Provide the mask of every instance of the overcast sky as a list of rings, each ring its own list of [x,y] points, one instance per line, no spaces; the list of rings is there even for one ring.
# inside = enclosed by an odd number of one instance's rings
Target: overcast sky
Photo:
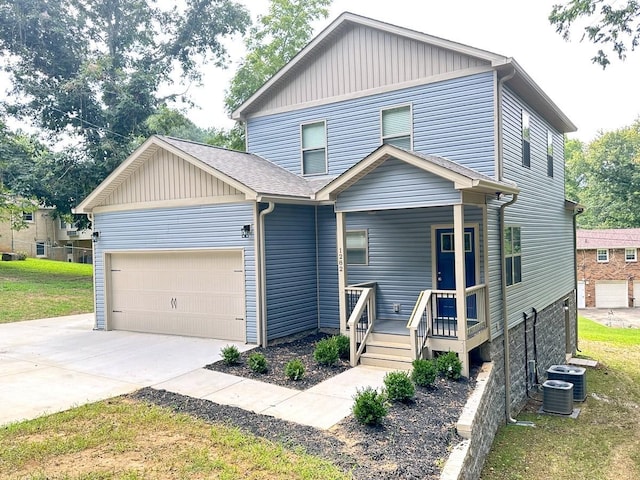
[[[592,44],[578,42],[582,32],[575,31],[571,42],[565,42],[549,23],[548,16],[556,0],[392,0],[335,0],[328,19],[317,24],[316,33],[326,26],[342,12],[348,11],[514,58],[577,126],[579,131],[569,136],[586,141],[592,140],[600,130],[609,131],[629,125],[640,116],[640,51],[630,53],[625,63],[612,58],[612,64],[605,70],[589,61],[596,51]],[[222,97],[242,53],[240,39],[230,46],[234,63],[227,71],[208,69],[204,88],[192,89],[195,101],[202,108],[190,112],[191,119],[201,126],[229,126],[233,123],[225,117]],[[267,0],[243,0],[253,14],[267,13]]]

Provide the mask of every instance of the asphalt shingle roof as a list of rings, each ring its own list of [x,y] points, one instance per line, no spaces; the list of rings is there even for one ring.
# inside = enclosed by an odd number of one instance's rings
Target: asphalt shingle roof
[[[578,229],[576,233],[577,243],[577,249],[581,250],[603,248],[625,248],[640,247],[640,228],[632,228],[628,229],[598,229],[594,230]]]

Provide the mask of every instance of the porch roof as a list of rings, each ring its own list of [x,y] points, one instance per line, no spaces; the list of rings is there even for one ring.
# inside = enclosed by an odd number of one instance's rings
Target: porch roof
[[[442,157],[422,154],[414,151],[408,151],[392,145],[386,144],[381,146],[315,193],[315,198],[320,201],[335,200],[337,196],[390,159],[394,158],[427,172],[431,173],[449,181],[453,182],[455,189],[487,194],[501,193],[506,194],[518,194],[519,188],[514,184],[495,180],[474,170]]]

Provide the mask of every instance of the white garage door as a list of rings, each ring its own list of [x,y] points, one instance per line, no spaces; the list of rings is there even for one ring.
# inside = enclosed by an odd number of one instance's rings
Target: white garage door
[[[638,281],[634,280],[633,288],[634,302],[634,307],[640,307],[640,281]]]
[[[108,303],[110,329],[216,338],[237,341],[245,341],[245,304],[243,254],[241,250],[227,251],[156,252],[116,253],[110,255],[110,296]]]
[[[596,305],[597,308],[624,308],[628,307],[628,301],[627,282],[623,280],[621,281],[612,280],[610,281],[597,281],[595,285]]]

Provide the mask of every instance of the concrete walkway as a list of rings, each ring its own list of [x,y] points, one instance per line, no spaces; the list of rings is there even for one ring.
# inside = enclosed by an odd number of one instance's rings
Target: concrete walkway
[[[0,425],[65,410],[80,405],[131,392],[147,386],[201,398],[324,429],[329,428],[349,414],[357,387],[380,387],[388,370],[358,366],[303,392],[274,385],[203,369],[204,365],[220,360],[220,348],[233,342],[208,339],[116,331],[93,331],[93,314],[11,323],[0,325]],[[241,352],[254,346],[235,343]]]

